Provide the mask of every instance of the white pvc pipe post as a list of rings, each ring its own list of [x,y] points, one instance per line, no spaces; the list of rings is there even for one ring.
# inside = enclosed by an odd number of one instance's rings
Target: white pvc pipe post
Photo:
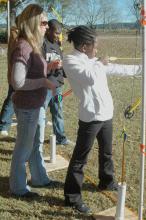
[[[50,162],[54,164],[56,163],[56,135],[52,134],[51,136],[50,134],[50,148],[51,146],[50,151]]]
[[[142,111],[141,128],[141,143],[144,147],[145,145],[145,141],[146,121],[146,27],[145,23],[142,27],[142,58],[143,56],[142,63],[142,73],[143,71],[142,80]],[[144,199],[144,173],[145,161],[145,157],[144,153],[141,153],[140,157],[140,194],[139,205],[138,220],[142,220],[143,218]],[[144,16],[142,16],[142,18],[146,23],[146,0],[142,0],[142,3],[144,12]]]
[[[116,210],[115,220],[124,220],[125,218],[125,206],[126,190],[126,183],[119,183],[118,186],[118,201],[117,205]]]

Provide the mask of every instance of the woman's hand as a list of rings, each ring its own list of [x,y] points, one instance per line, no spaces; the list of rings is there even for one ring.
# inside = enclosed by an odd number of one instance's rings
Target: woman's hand
[[[108,65],[110,60],[109,57],[110,56],[106,56],[104,57],[100,57],[98,60],[104,64],[102,65]]]
[[[59,69],[62,67],[62,61],[60,60],[56,60],[54,61],[50,61],[52,62],[48,63],[48,71]]]

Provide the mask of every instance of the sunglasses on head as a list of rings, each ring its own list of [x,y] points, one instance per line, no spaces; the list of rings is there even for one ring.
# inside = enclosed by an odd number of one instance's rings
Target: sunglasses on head
[[[48,25],[48,21],[41,21],[41,26],[47,26]]]

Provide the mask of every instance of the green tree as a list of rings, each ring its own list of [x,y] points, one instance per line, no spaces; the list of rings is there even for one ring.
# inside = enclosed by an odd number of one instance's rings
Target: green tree
[[[2,12],[6,11],[7,7],[7,3],[2,1],[0,1],[0,13],[4,13]]]

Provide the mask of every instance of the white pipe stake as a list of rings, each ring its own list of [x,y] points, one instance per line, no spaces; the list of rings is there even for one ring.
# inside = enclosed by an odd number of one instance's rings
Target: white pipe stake
[[[122,220],[126,219],[124,217],[125,206],[126,190],[126,183],[119,183],[118,186],[118,201],[117,205],[116,210],[115,220]]]
[[[51,136],[50,134],[50,147],[51,145],[50,152],[50,162],[54,164],[56,163],[56,135],[52,134]]]
[[[142,27],[142,58],[143,56],[142,63],[142,74],[143,72],[142,79],[142,108],[141,125],[141,143],[144,147],[146,143],[146,136],[145,138],[146,132],[146,94],[146,27],[145,23]],[[140,159],[140,190],[139,207],[138,216],[138,220],[142,220],[143,218],[144,199],[144,195],[145,171],[145,155],[142,153],[141,152]],[[143,13],[141,13],[141,17],[142,21],[146,22],[146,0],[142,0],[142,7]]]

